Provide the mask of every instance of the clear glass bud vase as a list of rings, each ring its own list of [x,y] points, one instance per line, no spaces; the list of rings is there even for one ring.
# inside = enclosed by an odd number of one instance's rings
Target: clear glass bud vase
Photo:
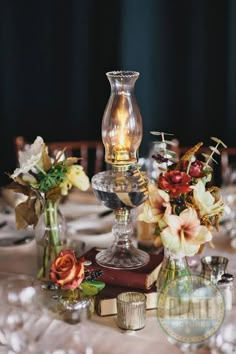
[[[177,279],[178,278],[191,275],[191,273],[186,257],[183,255],[174,254],[170,252],[168,248],[164,248],[164,256],[162,264],[157,280],[156,284],[158,292],[162,290],[169,282]]]
[[[50,200],[46,200],[43,211],[36,226],[35,230],[35,234],[37,250],[37,265],[38,271],[37,276],[40,281],[50,282],[50,272],[51,266],[58,254],[66,245],[66,223],[58,207],[58,203]]]

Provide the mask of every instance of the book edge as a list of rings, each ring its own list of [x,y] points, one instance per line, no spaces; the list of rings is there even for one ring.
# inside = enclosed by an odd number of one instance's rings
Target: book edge
[[[117,313],[116,298],[106,298],[102,299],[96,296],[95,303],[95,307],[96,313],[100,316],[107,316],[116,315]],[[146,310],[151,310],[157,308],[157,291],[155,291],[145,294],[147,299],[146,306]]]

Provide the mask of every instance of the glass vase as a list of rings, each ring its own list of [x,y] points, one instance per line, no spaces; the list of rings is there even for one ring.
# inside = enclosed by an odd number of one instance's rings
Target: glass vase
[[[51,266],[58,254],[66,245],[66,223],[58,207],[58,203],[50,200],[46,200],[43,211],[36,226],[35,231],[35,235],[37,251],[37,265],[38,271],[37,276],[40,281],[48,282],[48,287],[50,284],[50,277],[49,277]]]
[[[59,317],[64,321],[71,324],[75,324],[80,322],[84,322],[85,320],[90,319],[94,311],[94,299],[90,296],[81,296],[79,288],[72,290],[66,290],[62,291],[60,296],[58,298],[58,305],[57,309]]]
[[[159,273],[158,276],[156,284],[158,293],[159,292],[165,288],[168,283],[177,279],[178,278],[191,275],[191,273],[190,268],[188,264],[187,259],[185,256],[178,254],[174,254],[170,252],[168,248],[164,248],[164,256],[161,268]]]

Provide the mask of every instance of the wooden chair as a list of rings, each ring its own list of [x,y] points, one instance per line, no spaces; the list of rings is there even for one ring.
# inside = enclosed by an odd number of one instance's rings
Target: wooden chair
[[[73,156],[81,158],[80,164],[82,165],[86,173],[90,177],[99,172],[103,170],[104,166],[104,147],[102,141],[61,141],[59,142],[45,142],[48,147],[50,156],[55,157],[59,151],[61,151],[66,148],[65,152],[65,156]],[[25,147],[28,143],[23,136],[18,136],[14,138],[14,141],[17,157],[20,150],[24,150]]]
[[[225,185],[234,183],[235,185],[236,181],[236,175],[235,177],[236,171],[236,148],[234,147],[229,147],[231,148],[222,149],[221,152],[221,174],[222,184],[226,184]]]

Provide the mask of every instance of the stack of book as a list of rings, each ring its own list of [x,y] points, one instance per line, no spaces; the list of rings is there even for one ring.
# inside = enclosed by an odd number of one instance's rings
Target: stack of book
[[[147,301],[146,306],[147,310],[156,308],[157,304],[156,282],[163,258],[163,252],[156,254],[150,254],[150,260],[148,264],[140,268],[132,270],[119,270],[102,267],[96,263],[95,257],[98,252],[97,248],[93,248],[83,255],[86,261],[91,261],[90,265],[86,266],[87,270],[101,269],[103,273],[97,280],[105,282],[106,285],[104,289],[97,294],[95,300],[95,307],[97,314],[101,316],[112,315],[117,314],[116,299],[117,295],[122,292],[133,291],[143,292],[146,296]]]

